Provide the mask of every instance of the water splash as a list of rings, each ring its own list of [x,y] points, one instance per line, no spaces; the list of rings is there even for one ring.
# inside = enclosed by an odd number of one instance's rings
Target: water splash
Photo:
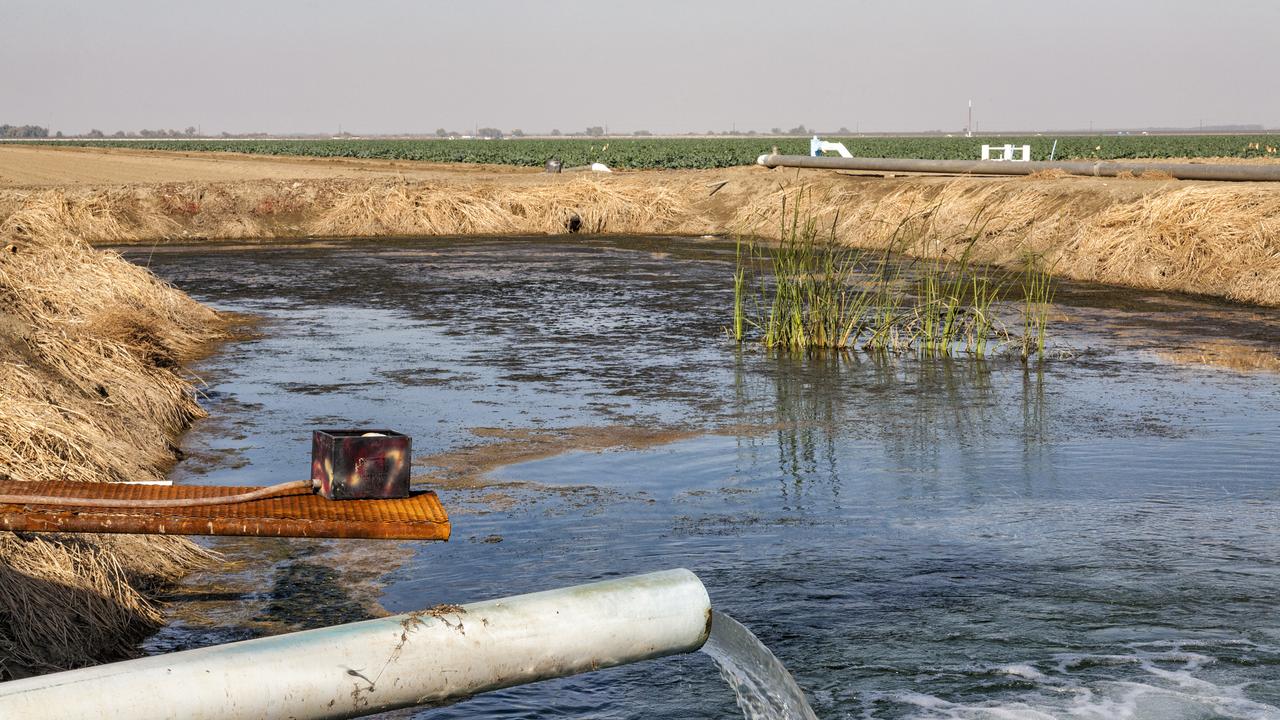
[[[701,651],[714,659],[724,680],[733,690],[746,720],[817,720],[802,691],[784,665],[744,626],[728,616],[713,610],[711,635]]]

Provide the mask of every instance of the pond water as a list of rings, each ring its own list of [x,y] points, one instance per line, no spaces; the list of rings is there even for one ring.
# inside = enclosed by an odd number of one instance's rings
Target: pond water
[[[1280,345],[1280,313],[1185,297],[1072,284],[1059,288],[1049,361],[1027,367],[1015,358],[936,360],[865,355],[781,357],[734,345],[725,339],[734,246],[713,239],[558,239],[328,241],[290,246],[210,245],[131,249],[125,254],[207,304],[260,317],[256,332],[201,363],[211,417],[188,434],[174,480],[183,483],[262,484],[305,477],[314,427],[387,426],[414,436],[415,481],[435,486],[454,519],[454,540],[436,544],[241,540],[207,541],[234,561],[231,572],[195,578],[173,595],[174,622],[146,645],[159,652],[362,617],[374,601],[393,612],[502,596],[666,568],[689,567],[705,581],[715,606],[749,627],[792,672],[820,718],[1280,718],[1280,376],[1268,370]],[[699,653],[489,694],[450,707],[401,714],[424,718],[723,718],[741,715],[710,659]]]

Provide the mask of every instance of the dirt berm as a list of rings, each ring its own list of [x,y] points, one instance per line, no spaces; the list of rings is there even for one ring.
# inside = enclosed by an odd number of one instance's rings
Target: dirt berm
[[[8,231],[35,235],[56,227],[94,244],[209,239],[549,234],[571,232],[623,234],[750,234],[770,238],[778,235],[784,198],[792,209],[799,203],[843,243],[875,249],[897,244],[900,251],[921,256],[947,255],[974,238],[975,259],[1016,269],[1031,252],[1046,259],[1060,276],[1134,287],[1205,294],[1251,303],[1280,306],[1280,184],[1179,182],[1165,178],[1079,178],[1048,175],[1021,178],[887,177],[747,167],[720,170],[548,175],[521,169],[359,161],[326,161],[130,151],[121,158],[96,154],[88,158],[98,163],[148,161],[146,178],[243,176],[235,181],[194,181],[115,185],[87,184],[0,188],[0,222]],[[93,164],[95,177],[113,175]],[[133,177],[137,170],[131,163],[122,176]]]

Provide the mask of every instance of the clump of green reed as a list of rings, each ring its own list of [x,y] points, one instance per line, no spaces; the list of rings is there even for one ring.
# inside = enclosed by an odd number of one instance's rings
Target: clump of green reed
[[[1023,305],[1023,331],[1021,339],[1021,357],[1025,361],[1034,356],[1042,359],[1044,356],[1050,312],[1055,293],[1052,281],[1052,266],[1047,264],[1042,256],[1028,253],[1022,277]]]
[[[729,333],[739,342],[744,342],[750,327],[756,328],[762,344],[769,348],[800,350],[815,348],[848,348],[854,345],[870,296],[870,289],[856,289],[855,282],[861,253],[836,242],[834,221],[830,232],[821,231],[813,215],[802,215],[798,203],[791,214],[783,213],[782,240],[776,247],[762,248],[738,242],[734,275],[734,304],[733,323]],[[748,303],[754,285],[756,318],[749,316]]]
[[[869,337],[862,346],[868,350],[893,352],[906,350],[909,344],[909,339],[903,332],[905,314],[904,309],[904,294],[902,290],[902,265],[891,262],[891,254],[885,251],[882,255],[874,276],[874,292],[870,297],[867,327]]]
[[[965,273],[968,263],[968,250],[959,262],[959,269],[950,267],[950,263],[928,263],[917,282],[916,304],[914,310],[915,341],[924,354],[931,356],[950,355],[962,331],[966,318],[964,311],[964,298],[969,279]]]
[[[907,281],[903,264],[894,260],[895,250],[919,247],[921,237],[928,232],[927,211],[900,223],[877,262],[869,263],[867,253],[838,244],[835,221],[829,229],[819,227],[814,215],[802,213],[799,203],[788,214],[784,203],[782,239],[776,246],[761,247],[739,240],[734,275],[733,324],[725,330],[740,344],[754,338],[767,348],[794,351],[825,349],[853,349],[897,353],[915,351],[930,357],[951,357],[961,352],[982,357],[1013,341],[1000,319],[1000,309],[1012,281],[1007,275],[992,275],[972,262],[973,250],[983,228],[970,229],[959,257],[934,252],[945,259],[915,262],[914,280]],[[1024,309],[1023,357],[1033,348],[1042,355],[1047,329],[1050,272],[1037,264],[1034,271],[1024,275],[1023,284],[1029,298]]]
[[[730,335],[739,343],[743,342],[747,331],[746,300],[748,289],[748,263],[744,261],[744,242],[740,237],[737,243],[735,256],[733,321]],[[750,254],[750,246],[746,246],[746,251]]]
[[[972,322],[965,340],[965,351],[980,356],[986,355],[989,342],[999,334],[1000,330],[994,309],[995,305],[1004,293],[1003,283],[992,281],[989,277],[974,275],[972,279],[971,302]]]
[[[923,262],[916,284],[916,298],[910,323],[913,333],[910,344],[918,348],[922,354],[930,356],[950,356],[960,352],[985,356],[989,343],[1005,334],[995,313],[995,307],[1005,292],[1007,281],[1004,277],[991,278],[972,263],[973,250],[984,227],[973,228],[976,218],[967,232],[968,237],[958,258],[950,256],[940,248],[934,253],[943,259]]]
[[[915,303],[905,323],[910,333],[907,345],[930,357],[951,356],[959,352],[984,356],[990,344],[1005,335],[994,308],[1004,294],[1005,281],[980,274],[970,265],[967,252],[955,263],[945,261],[925,264],[916,282]]]

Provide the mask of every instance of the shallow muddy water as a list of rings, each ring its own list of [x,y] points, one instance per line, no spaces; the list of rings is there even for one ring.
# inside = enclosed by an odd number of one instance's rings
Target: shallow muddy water
[[[298,247],[202,246],[131,249],[126,254],[207,304],[263,317],[257,337],[231,344],[201,365],[211,415],[184,440],[189,457],[172,475],[181,483],[260,484],[306,476],[313,427],[387,426],[414,436],[415,481],[436,486],[454,521],[454,540],[436,544],[210,540],[237,562],[231,574],[199,577],[174,594],[174,622],[147,645],[160,651],[357,618],[382,608],[394,612],[495,597],[664,568],[689,567],[704,579],[716,607],[744,623],[786,664],[821,718],[1149,717],[1156,718],[1280,718],[1280,378],[1268,369],[1280,344],[1280,313],[1174,296],[1080,285],[1061,287],[1051,361],[1029,369],[1013,358],[925,360],[871,356],[780,357],[738,348],[724,339],[734,247],[710,239],[331,241]],[[707,656],[690,655],[494,693],[414,717],[735,717],[734,697]]]

